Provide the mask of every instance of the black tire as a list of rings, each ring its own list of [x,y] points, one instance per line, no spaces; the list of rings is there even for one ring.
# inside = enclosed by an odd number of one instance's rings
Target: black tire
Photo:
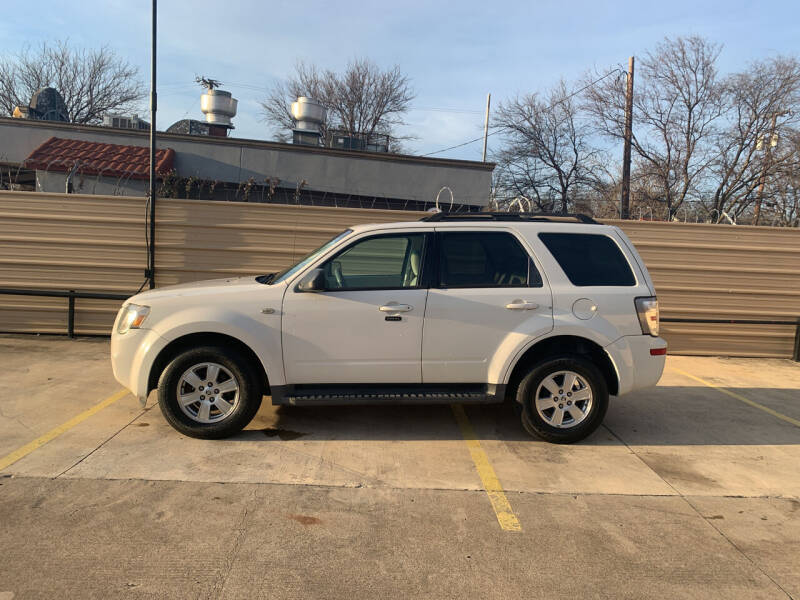
[[[202,439],[220,439],[236,434],[249,424],[260,408],[263,394],[263,383],[255,366],[237,350],[229,347],[208,345],[190,349],[179,354],[170,362],[161,374],[158,385],[158,393],[159,405],[163,415],[173,428],[187,436]],[[238,385],[238,396],[234,406],[226,416],[217,415],[220,421],[209,423],[199,422],[188,415],[181,409],[178,400],[178,386],[184,374],[193,367],[205,363],[214,363],[225,368]]]
[[[607,411],[609,398],[607,383],[603,375],[596,365],[588,359],[578,355],[565,355],[547,359],[532,365],[527,373],[522,378],[516,392],[515,402],[521,407],[521,421],[524,429],[531,435],[552,443],[572,443],[584,439],[596,430],[602,422]],[[580,376],[591,391],[591,404],[582,420],[571,426],[566,421],[564,427],[557,427],[545,420],[536,408],[534,396],[545,379],[562,371],[570,371]],[[557,410],[558,402],[555,398],[551,415]],[[565,389],[562,398],[567,398]],[[572,413],[567,413],[570,420]],[[544,415],[549,415],[545,409]]]

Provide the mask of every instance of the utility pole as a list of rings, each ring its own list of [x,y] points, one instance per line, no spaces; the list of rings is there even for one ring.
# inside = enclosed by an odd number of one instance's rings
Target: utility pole
[[[156,75],[157,6],[157,0],[152,0],[151,67],[150,119],[150,134],[149,139],[150,143],[149,158],[150,163],[149,176],[149,237],[147,277],[149,278],[149,286],[152,290],[155,286],[155,215],[156,193],[156,174],[155,170],[156,162],[156,114],[157,110]]]
[[[633,95],[634,73],[634,57],[630,56],[627,77],[625,109],[624,138],[622,188],[621,196],[620,215],[621,219],[630,219],[630,182],[631,160],[632,120]]]
[[[489,125],[490,109],[491,93],[488,93],[487,96],[484,133],[483,156],[483,162],[486,163],[487,153],[488,131]]]
[[[759,221],[767,173],[771,160],[773,141],[777,124],[777,118],[789,113],[786,111],[777,112],[772,115],[771,125],[768,138],[761,143],[766,145],[764,163],[762,169],[754,212],[753,224],[758,225]]]

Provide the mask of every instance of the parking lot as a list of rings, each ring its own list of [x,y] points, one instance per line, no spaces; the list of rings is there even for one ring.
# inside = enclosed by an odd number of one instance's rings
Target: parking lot
[[[785,360],[670,357],[659,387],[613,400],[604,426],[583,443],[559,447],[527,437],[509,406],[484,406],[277,408],[266,402],[248,430],[228,441],[204,441],[183,437],[165,423],[152,395],[144,409],[114,381],[108,361],[108,340],[0,335],[0,354],[11,367],[0,403],[0,599],[39,597],[300,598],[316,597],[667,598],[800,598],[800,365]]]

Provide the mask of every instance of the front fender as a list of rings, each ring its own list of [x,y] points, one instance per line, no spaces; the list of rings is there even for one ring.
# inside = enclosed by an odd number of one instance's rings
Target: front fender
[[[118,334],[115,328],[111,338],[111,360],[113,373],[118,382],[130,390],[137,398],[143,407],[146,402],[148,391],[149,375],[156,358],[169,342],[150,329],[130,329],[126,334]]]
[[[171,342],[187,335],[201,333],[214,333],[226,335],[235,338],[249,347],[259,359],[269,379],[271,385],[285,385],[282,357],[280,322],[280,311],[258,319],[235,310],[226,308],[225,307],[190,307],[173,313],[153,325],[153,329],[163,338]]]

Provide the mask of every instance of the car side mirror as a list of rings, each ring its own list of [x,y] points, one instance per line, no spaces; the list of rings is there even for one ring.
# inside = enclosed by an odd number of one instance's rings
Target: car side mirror
[[[321,292],[326,290],[324,270],[320,268],[317,268],[312,270],[301,280],[296,288],[298,292]]]

